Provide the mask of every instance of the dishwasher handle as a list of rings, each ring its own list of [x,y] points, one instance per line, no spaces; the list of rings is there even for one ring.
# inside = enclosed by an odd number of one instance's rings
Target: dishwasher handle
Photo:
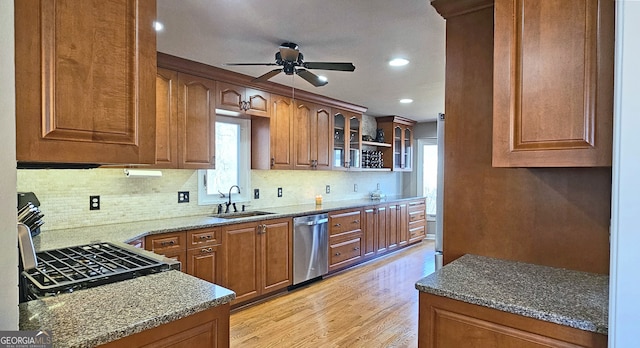
[[[305,225],[310,226],[323,224],[328,223],[328,218],[325,218],[314,221],[310,221],[299,223],[299,222],[295,224],[299,225]]]

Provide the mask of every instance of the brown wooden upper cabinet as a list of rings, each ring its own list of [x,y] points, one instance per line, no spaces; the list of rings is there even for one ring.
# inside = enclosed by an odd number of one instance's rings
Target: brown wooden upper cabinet
[[[216,109],[228,111],[238,115],[244,114],[249,115],[265,117],[270,117],[270,94],[263,91],[222,82],[217,82],[216,105]]]
[[[376,117],[378,128],[382,129],[384,133],[385,142],[391,142],[391,148],[383,148],[383,160],[385,167],[391,165],[392,171],[412,171],[413,157],[413,128],[417,122],[400,116]]]
[[[156,0],[77,1],[73,2],[48,0],[44,1],[15,1],[16,103],[16,157],[19,162],[150,164],[155,163],[155,106],[156,38],[152,25],[156,15]]]
[[[333,143],[333,147],[332,166],[334,170],[361,170],[361,153],[362,115],[339,109],[332,109]]]
[[[294,120],[294,169],[331,169],[331,142],[332,138],[331,117],[331,112],[330,108],[312,103],[303,101],[296,101],[295,105]]]
[[[172,169],[178,168],[207,169],[215,168],[215,107],[213,103],[213,94],[215,90],[215,81],[162,68],[158,68],[156,80],[156,163],[153,167]]]
[[[492,162],[494,167],[575,167],[610,166],[612,146],[614,24],[614,0],[548,0],[540,1],[495,0],[493,115],[493,149]]]

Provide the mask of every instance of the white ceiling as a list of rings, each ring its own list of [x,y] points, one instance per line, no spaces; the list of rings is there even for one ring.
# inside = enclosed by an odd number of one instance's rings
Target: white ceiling
[[[322,87],[314,87],[298,76],[281,74],[270,81],[368,107],[367,116],[398,115],[421,121],[434,121],[439,113],[444,111],[445,21],[426,0],[309,0],[303,1],[275,0],[158,0],[158,19],[166,26],[158,35],[158,51],[257,77],[276,67],[271,66],[231,67],[222,64],[234,62],[271,63],[280,44],[284,42],[297,42],[306,61],[353,62],[356,67],[355,72],[343,72],[316,70],[311,72],[327,76],[329,84]],[[410,65],[403,67],[390,67],[387,62],[396,55],[409,59]],[[413,104],[399,104],[400,98],[412,98]]]

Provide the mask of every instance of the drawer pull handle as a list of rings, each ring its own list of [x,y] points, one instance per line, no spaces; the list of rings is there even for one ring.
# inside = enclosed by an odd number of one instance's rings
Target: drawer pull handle
[[[204,235],[199,237],[201,240],[210,239],[212,238],[211,235]]]
[[[203,248],[201,251],[201,253],[211,253],[213,249],[211,248]]]
[[[355,251],[357,251],[361,248],[357,247],[354,247],[353,250]]]
[[[173,240],[169,241],[165,241],[161,242],[161,244],[162,246],[173,245],[175,244],[175,241]]]
[[[355,221],[351,222],[355,224],[360,223],[360,220],[354,220]]]
[[[342,225],[340,223],[336,223],[335,225],[334,223],[334,227],[339,227]]]
[[[336,252],[335,255],[335,256],[339,256],[342,254],[340,252]]]

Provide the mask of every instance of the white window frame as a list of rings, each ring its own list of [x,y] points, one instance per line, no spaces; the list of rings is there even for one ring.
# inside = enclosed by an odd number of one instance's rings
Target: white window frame
[[[240,195],[234,187],[232,194],[232,201],[241,204],[250,202],[251,198],[250,192],[251,182],[251,140],[250,136],[251,128],[251,123],[249,119],[243,119],[232,117],[216,115],[216,122],[232,123],[240,126],[240,143],[239,160],[238,164],[239,168],[239,182],[237,184],[240,188]],[[198,179],[198,205],[214,205],[229,202],[228,193],[229,187],[222,191],[226,196],[223,198],[218,194],[207,194],[205,183],[206,169],[201,169],[197,171]],[[240,210],[240,205],[237,209]]]

